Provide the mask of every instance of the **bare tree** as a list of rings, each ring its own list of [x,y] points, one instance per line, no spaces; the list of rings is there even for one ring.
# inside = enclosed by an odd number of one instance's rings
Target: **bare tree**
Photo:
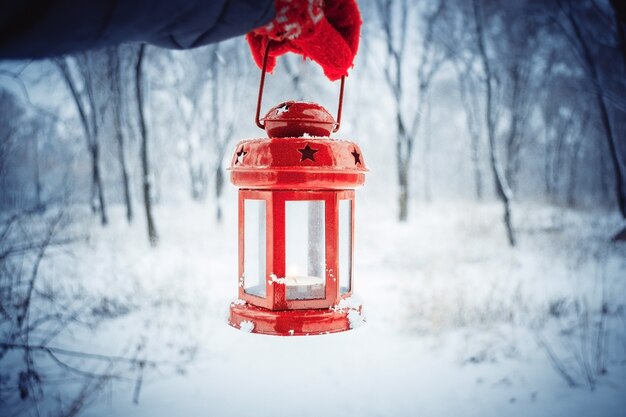
[[[553,45],[544,41],[546,36],[544,11],[538,11],[528,2],[514,3],[495,1],[482,1],[481,5],[490,7],[481,7],[483,15],[483,29],[485,33],[485,46],[490,62],[490,68],[493,78],[494,107],[498,109],[495,122],[499,148],[502,152],[501,162],[506,181],[513,192],[517,189],[518,174],[520,170],[524,148],[535,135],[531,122],[531,114],[537,107],[537,98],[544,90],[550,78],[544,74],[551,72],[554,61]]]
[[[527,122],[530,115],[531,106],[535,91],[530,85],[533,78],[532,72],[534,63],[525,53],[520,54],[514,54],[515,58],[509,61],[505,66],[507,75],[506,79],[508,82],[504,89],[508,92],[507,96],[506,105],[509,111],[509,121],[504,142],[506,163],[504,165],[504,172],[507,182],[512,189],[516,189],[517,179],[517,175],[519,171],[521,162],[521,152],[528,127]]]
[[[191,199],[202,202],[206,197],[208,188],[208,178],[207,157],[208,147],[206,143],[210,138],[205,138],[206,122],[205,113],[208,106],[204,105],[203,101],[211,72],[209,68],[213,56],[204,48],[187,54],[189,61],[185,61],[184,65],[177,69],[176,89],[178,93],[174,101],[176,105],[182,130],[181,139],[185,147],[184,158],[189,176]],[[173,63],[177,62],[175,56],[171,55]]]
[[[575,193],[578,176],[579,165],[585,137],[589,135],[587,128],[591,112],[585,105],[586,98],[575,88],[565,88],[570,81],[556,74],[551,74],[543,95],[539,95],[541,103],[545,145],[544,166],[544,179],[546,196],[554,202],[558,202],[560,198],[571,207],[575,204],[576,197]]]
[[[24,111],[17,101],[16,97],[12,94],[4,89],[0,89],[0,180],[4,180],[4,176],[8,165],[11,161],[11,154],[17,143],[16,136],[22,125],[21,121],[24,115]]]
[[[99,211],[102,225],[106,225],[108,221],[101,170],[100,149],[100,117],[104,112],[107,100],[97,100],[96,95],[99,88],[96,78],[101,63],[101,51],[80,53],[73,57],[58,58],[54,61],[58,68],[75,104],[84,133],[88,151],[91,159],[92,196],[90,200],[93,212]],[[73,65],[77,68],[75,75],[71,68]],[[94,204],[96,196],[99,204]]]
[[[473,57],[458,57],[453,63],[457,76],[461,101],[465,114],[466,127],[470,138],[470,152],[474,176],[474,190],[476,198],[480,201],[483,197],[483,175],[481,163],[481,138],[480,105],[478,101],[479,96],[476,87],[477,81],[473,70],[474,62]]]
[[[145,117],[144,102],[143,69],[143,63],[145,55],[145,44],[141,44],[137,51],[137,58],[135,68],[135,78],[136,98],[141,140],[141,145],[140,149],[142,172],[142,186],[148,238],[151,246],[155,247],[158,243],[158,236],[153,217],[151,189],[151,177],[150,164],[148,152],[149,140]]]
[[[564,22],[557,18],[556,22],[570,41],[575,51],[576,55],[581,61],[593,90],[598,112],[610,154],[610,158],[614,179],[615,195],[622,218],[626,219],[626,193],[624,177],[626,170],[622,165],[622,159],[619,154],[619,147],[615,136],[614,127],[610,115],[605,88],[606,82],[602,79],[599,58],[594,54],[594,50],[599,41],[595,39],[593,31],[585,27],[574,5],[570,3],[566,4],[559,0],[559,8]],[[601,12],[596,9],[584,11],[587,16],[596,14],[596,18],[602,20],[607,16],[597,16]],[[614,240],[626,240],[626,227],[614,236]],[[615,30],[618,42],[623,36],[623,25],[619,24],[618,18],[618,26]]]
[[[113,126],[118,149],[118,160],[120,167],[127,221],[131,224],[133,217],[133,208],[130,187],[130,183],[128,166],[126,154],[126,140],[122,121],[123,119],[122,115],[125,110],[125,96],[123,86],[123,79],[122,66],[123,60],[120,49],[118,46],[107,48],[108,60],[108,77],[110,81],[112,95],[111,98],[113,113]]]
[[[415,139],[418,133],[426,100],[426,95],[434,76],[445,59],[440,50],[433,47],[433,39],[435,32],[435,26],[443,12],[443,2],[437,2],[435,8],[424,13],[425,32],[421,42],[420,57],[415,70],[418,80],[416,92],[412,94],[407,88],[406,73],[409,69],[414,50],[406,48],[411,37],[409,30],[413,25],[408,20],[412,18],[414,10],[409,1],[392,2],[391,0],[378,0],[376,4],[381,21],[387,51],[384,72],[385,80],[391,91],[394,101],[397,136],[396,141],[396,166],[399,189],[398,206],[398,220],[407,222],[410,188],[409,183],[411,162],[414,149]]]
[[[590,118],[589,112],[585,112],[579,120],[578,123],[578,133],[571,136],[571,140],[569,156],[569,171],[566,195],[566,202],[571,207],[575,206],[576,186],[578,179],[578,170],[582,146],[584,142],[584,136],[587,132],[588,123]]]
[[[239,103],[241,103],[244,83],[242,81],[245,77],[243,51],[237,43],[228,42],[220,44],[216,44],[210,47],[212,56],[210,63],[211,76],[209,80],[210,84],[211,104],[211,139],[213,150],[212,166],[214,179],[216,212],[216,221],[222,221],[222,200],[225,181],[224,170],[224,159],[232,141],[236,124],[239,120]],[[228,73],[223,69],[224,65],[228,65]]]
[[[221,222],[222,216],[221,198],[223,193],[224,177],[222,163],[226,150],[226,145],[232,136],[234,125],[232,118],[222,132],[222,118],[225,117],[225,112],[220,105],[220,96],[221,78],[219,49],[220,45],[213,45],[211,53],[213,56],[210,67],[212,76],[211,79],[211,93],[212,137],[214,145],[215,155],[213,163],[215,186],[216,219]]]
[[[31,120],[30,119],[28,137],[29,137],[32,151],[31,153],[33,174],[34,204],[38,211],[44,211],[45,207],[43,195],[43,184],[41,170],[41,156],[40,149],[42,141],[42,138],[53,137],[54,124],[50,119],[44,118],[35,118]]]
[[[496,127],[497,123],[495,100],[495,85],[496,81],[490,60],[487,54],[484,24],[484,18],[481,5],[479,0],[473,0],[472,7],[473,5],[474,26],[479,54],[481,60],[484,77],[486,107],[485,112],[486,123],[489,146],[491,168],[495,184],[496,192],[499,199],[502,202],[504,210],[504,223],[506,228],[508,240],[511,246],[515,246],[516,239],[511,217],[511,202],[513,195],[501,165],[497,149]]]
[[[111,380],[129,380],[137,374],[134,399],[136,403],[145,368],[166,367],[179,368],[189,361],[187,353],[181,354],[181,360],[167,362],[150,360],[139,342],[135,354],[129,356],[84,351],[79,349],[55,346],[54,342],[64,334],[83,326],[92,329],[102,322],[127,314],[131,307],[108,298],[85,296],[85,290],[69,291],[63,286],[51,286],[44,283],[47,273],[44,263],[48,258],[68,253],[76,238],[69,234],[67,208],[62,204],[45,216],[35,210],[16,210],[0,218],[0,366],[2,370],[0,381],[3,415],[40,414],[40,402],[46,394],[50,398],[59,395],[60,410],[47,409],[46,415],[78,415],[103,388],[104,383]],[[54,388],[64,384],[63,390]]]
[[[611,7],[615,24],[615,35],[622,57],[624,66],[623,68],[626,73],[626,7],[622,1],[618,0],[610,0]]]

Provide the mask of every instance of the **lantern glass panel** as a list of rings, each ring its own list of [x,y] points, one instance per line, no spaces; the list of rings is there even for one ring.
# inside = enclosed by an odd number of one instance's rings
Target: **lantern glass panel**
[[[345,294],[351,290],[352,268],[352,200],[339,200],[339,274],[340,294]]]
[[[246,199],[244,205],[244,290],[246,293],[262,297],[266,297],[266,287],[265,283],[266,267],[266,200],[252,200]]]
[[[325,201],[287,201],[285,207],[285,272],[286,296],[288,300],[319,299],[325,299]]]

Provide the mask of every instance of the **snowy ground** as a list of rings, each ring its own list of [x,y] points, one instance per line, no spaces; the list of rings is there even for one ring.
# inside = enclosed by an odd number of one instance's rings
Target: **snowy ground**
[[[111,319],[90,330],[77,330],[57,341],[56,346],[91,352],[138,356],[164,364],[141,372],[119,368],[129,379],[109,382],[85,411],[85,416],[170,416],[175,415],[248,416],[503,416],[626,416],[626,248],[605,242],[619,222],[605,213],[564,212],[556,208],[516,207],[520,246],[514,250],[507,247],[498,206],[455,203],[414,206],[412,222],[402,226],[389,219],[390,208],[357,202],[355,270],[355,290],[363,300],[368,323],[350,332],[324,336],[283,338],[243,333],[226,325],[227,305],[237,296],[236,219],[228,214],[222,225],[215,225],[206,206],[159,207],[157,214],[162,244],[152,251],[146,244],[142,222],[126,227],[120,212],[108,228],[91,225],[88,240],[76,246],[72,257],[61,254],[51,257],[42,268],[59,285],[82,289],[86,298],[101,299],[101,308]],[[571,388],[555,368],[559,363],[578,386]],[[74,360],[75,366],[90,366],[89,362]],[[599,362],[607,373],[594,371]],[[143,382],[137,392],[137,379],[141,373]]]

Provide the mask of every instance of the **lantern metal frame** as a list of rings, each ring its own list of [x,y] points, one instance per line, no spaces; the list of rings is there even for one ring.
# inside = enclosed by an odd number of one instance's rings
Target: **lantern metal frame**
[[[338,249],[339,245],[339,209],[340,201],[345,200],[351,201],[350,230],[354,231],[355,190],[325,190],[305,191],[283,190],[261,190],[241,189],[239,193],[239,231],[239,277],[245,279],[245,200],[264,200],[266,205],[265,220],[265,297],[246,292],[242,280],[239,286],[239,298],[253,305],[273,310],[288,310],[329,308],[339,303],[340,299],[350,297],[352,293],[352,277],[350,277],[350,291],[340,294]],[[287,242],[285,234],[285,204],[290,201],[324,201],[325,215],[325,288],[325,297],[317,299],[289,300],[286,296],[286,286],[272,281],[271,276],[286,277],[286,248]],[[353,261],[354,233],[350,234],[350,265]]]

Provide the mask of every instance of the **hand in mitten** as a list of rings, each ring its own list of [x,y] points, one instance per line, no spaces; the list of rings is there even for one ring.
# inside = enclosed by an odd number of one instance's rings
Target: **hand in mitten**
[[[311,59],[321,65],[326,76],[332,81],[336,80],[347,74],[348,69],[352,67],[358,47],[361,23],[360,14],[355,0],[275,0],[276,17],[272,22],[247,34],[247,38],[254,58],[258,66],[262,67],[263,57],[268,42],[272,42],[268,58],[267,69],[270,73],[276,65],[276,57],[288,52],[293,52]]]

